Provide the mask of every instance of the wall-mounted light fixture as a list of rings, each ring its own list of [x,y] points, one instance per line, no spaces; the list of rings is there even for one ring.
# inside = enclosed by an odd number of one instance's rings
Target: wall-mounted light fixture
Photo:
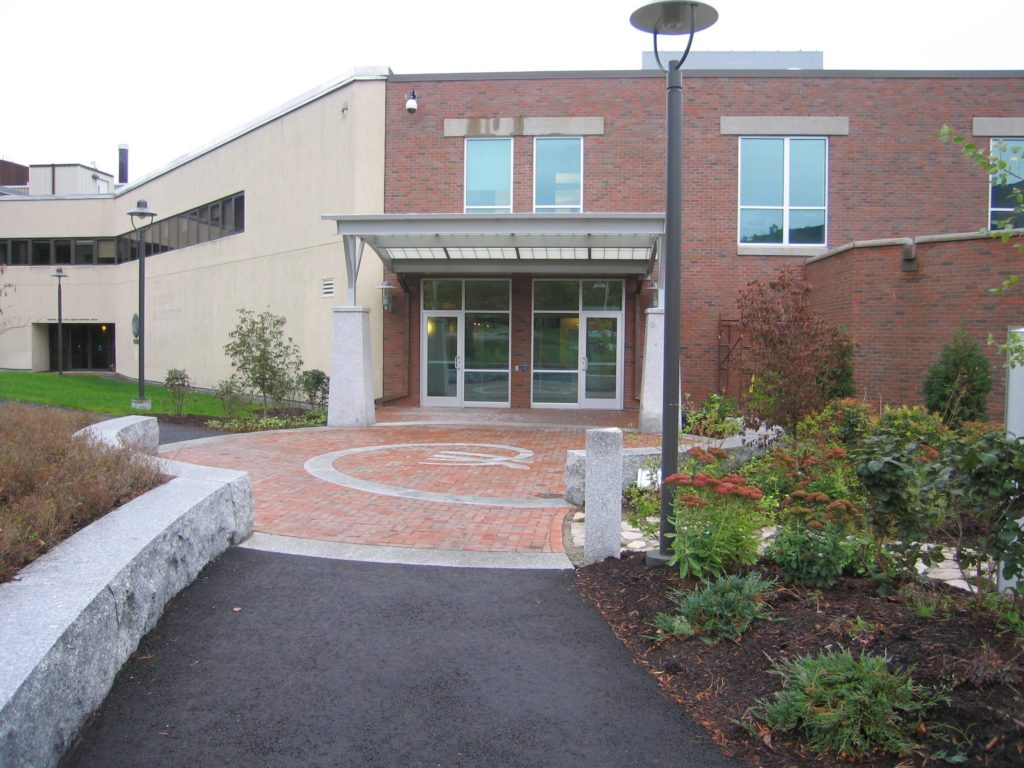
[[[393,302],[391,294],[392,285],[387,281],[385,281],[377,287],[382,293],[382,309],[386,312],[393,312]]]
[[[414,90],[406,95],[406,101],[405,108],[408,113],[413,114],[418,110],[418,103],[416,91]]]

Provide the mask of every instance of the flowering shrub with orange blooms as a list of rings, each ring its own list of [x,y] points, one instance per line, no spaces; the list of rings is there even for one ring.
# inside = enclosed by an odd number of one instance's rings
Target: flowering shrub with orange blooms
[[[681,577],[693,576],[701,578],[721,575],[756,563],[761,529],[768,521],[758,510],[756,503],[763,495],[760,489],[750,485],[740,474],[730,473],[719,477],[712,473],[722,468],[716,464],[730,454],[719,449],[694,448],[687,453],[694,462],[708,465],[701,471],[675,473],[664,479],[665,492],[672,493],[675,531],[672,540],[673,559],[670,564],[678,565]]]

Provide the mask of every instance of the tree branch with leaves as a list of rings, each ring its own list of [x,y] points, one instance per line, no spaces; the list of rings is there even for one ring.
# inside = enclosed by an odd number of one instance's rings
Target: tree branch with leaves
[[[940,141],[947,142],[959,147],[961,153],[972,161],[989,176],[992,186],[992,208],[1006,213],[991,219],[988,231],[990,236],[1010,245],[1024,256],[1024,142],[1009,142],[999,139],[993,140],[989,149],[982,147],[948,125],[943,125],[938,134]],[[1024,341],[1018,337],[999,345],[1000,351],[1007,355],[1007,365],[1011,367],[1024,366]],[[1020,281],[1020,275],[1011,275],[998,286],[988,289],[991,294],[1000,295],[1017,286]],[[989,344],[995,344],[994,339],[990,333]]]

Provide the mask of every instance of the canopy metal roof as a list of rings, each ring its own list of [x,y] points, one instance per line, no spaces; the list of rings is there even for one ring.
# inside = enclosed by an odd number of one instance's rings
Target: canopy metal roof
[[[343,236],[352,286],[364,245],[370,245],[390,272],[397,274],[475,274],[554,273],[616,275],[650,275],[664,232],[664,214],[631,213],[627,214],[509,214],[505,215],[437,214],[326,215],[322,219],[336,222],[338,234]]]

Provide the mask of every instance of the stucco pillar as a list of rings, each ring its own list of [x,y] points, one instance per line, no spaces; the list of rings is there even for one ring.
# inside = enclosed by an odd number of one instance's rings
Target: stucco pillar
[[[361,307],[348,306],[333,308],[332,346],[330,384],[328,402],[328,426],[340,427],[349,426],[368,426],[375,423],[369,318],[369,309]]]
[[[646,326],[640,403],[639,429],[640,433],[660,434],[662,430],[663,360],[664,336],[664,308],[660,306],[646,310]]]

